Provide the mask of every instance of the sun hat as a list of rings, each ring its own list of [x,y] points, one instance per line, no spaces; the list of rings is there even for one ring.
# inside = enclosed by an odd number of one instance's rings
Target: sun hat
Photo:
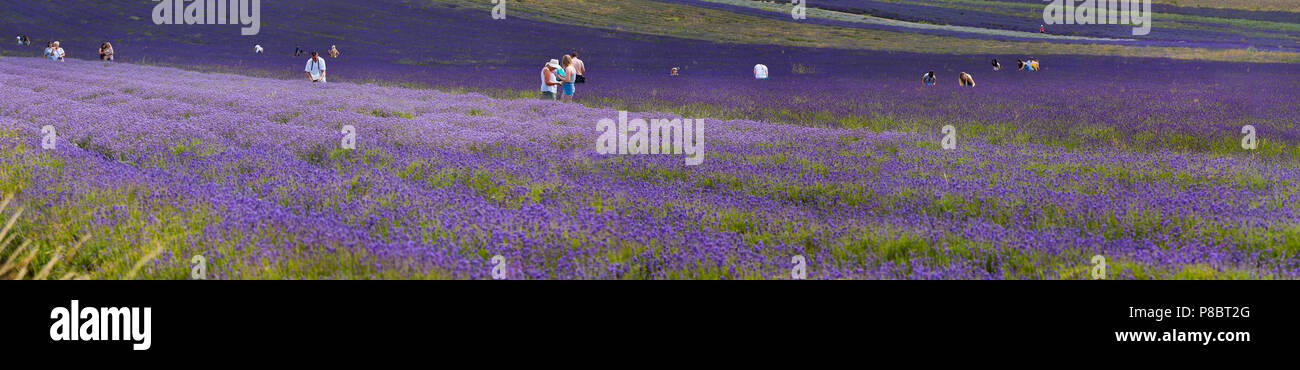
[[[560,68],[560,65],[558,60],[556,59],[551,59],[547,64],[547,66],[550,66],[554,68]]]

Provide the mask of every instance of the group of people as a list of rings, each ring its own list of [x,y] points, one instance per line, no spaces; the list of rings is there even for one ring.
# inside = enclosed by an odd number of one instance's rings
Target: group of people
[[[585,63],[578,57],[579,53],[575,51],[563,56],[559,59],[552,59],[544,65],[540,75],[542,83],[540,90],[542,100],[556,100],[572,102],[576,91],[576,84],[586,83],[585,72]]]
[[[965,72],[961,72],[959,75],[959,82],[960,86],[965,86],[974,87],[975,83],[973,76]],[[937,82],[937,78],[935,73],[932,69],[923,75],[923,84],[927,86],[934,86]]]
[[[1040,71],[1039,61],[1035,58],[1030,58],[1027,60],[1022,60],[1018,59],[1018,69],[1029,71]],[[961,72],[959,76],[959,84],[963,86],[975,87],[975,83],[973,76],[965,72]],[[923,84],[927,86],[934,86],[937,82],[935,72],[931,70],[923,75]],[[997,59],[992,59],[992,65],[993,71],[1001,71],[1001,65]]]
[[[304,68],[308,81],[315,83],[327,83],[327,64],[317,51],[311,51],[309,59]],[[327,52],[331,58],[338,58],[341,54],[336,45],[332,45]],[[294,56],[302,56],[308,52],[300,46],[295,46]],[[260,55],[265,54],[265,50],[262,45],[256,44],[254,47],[254,53]]]
[[[1030,58],[1027,60],[1018,60],[1018,69],[1028,71],[1040,71],[1039,61],[1035,58]]]
[[[59,41],[49,41],[44,51],[44,57],[49,60],[63,62],[66,54],[63,48],[61,48]]]
[[[47,41],[47,46],[43,52],[43,57],[48,60],[61,62],[65,61],[66,56],[66,52],[61,46],[61,41]],[[100,59],[104,61],[114,61],[115,57],[115,52],[113,47],[110,42],[103,42],[100,47],[98,54]],[[25,35],[20,35],[17,37],[19,46],[26,46],[30,45],[30,39]]]

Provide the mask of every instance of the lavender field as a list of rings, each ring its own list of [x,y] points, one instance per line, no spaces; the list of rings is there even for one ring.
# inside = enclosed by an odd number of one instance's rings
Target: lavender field
[[[157,28],[142,22],[65,24],[69,14],[100,21],[147,13],[149,2],[111,1],[100,7],[18,3],[26,20],[6,23],[0,30],[65,41],[71,58],[63,64],[40,59],[37,46],[0,48],[0,193],[22,207],[1,247],[27,245],[27,250],[0,250],[0,263],[15,259],[94,279],[187,279],[195,256],[203,256],[214,279],[492,279],[497,265],[508,279],[790,279],[798,255],[805,260],[808,279],[1089,279],[1095,255],[1105,257],[1111,279],[1294,279],[1300,276],[1300,68],[1286,13],[1161,7],[1168,14],[1231,18],[1280,31],[1216,43],[1223,33],[1259,33],[1247,28],[1181,31],[1131,45],[1030,41],[933,33],[917,36],[948,43],[982,42],[971,51],[928,50],[881,40],[884,50],[733,39],[718,43],[684,34],[653,34],[653,25],[617,31],[579,22],[558,25],[527,1],[508,21],[492,21],[486,12],[455,0],[431,3],[320,1],[318,16],[304,3],[267,4],[263,35],[245,38],[229,27]],[[687,166],[683,155],[600,155],[598,121],[619,119],[621,110],[634,119],[703,118],[703,163]],[[577,104],[537,100],[538,70],[545,61],[572,50],[582,51],[591,79],[578,87]],[[960,18],[965,1],[825,1],[849,11],[888,10],[935,22]],[[338,43],[345,55],[329,60],[331,84],[311,84],[300,77],[303,58],[291,56],[295,45],[321,50]],[[636,6],[709,15],[727,11],[712,1],[618,2],[590,13],[604,15]],[[111,39],[120,48],[117,64],[89,60],[85,46]],[[829,27],[754,16],[740,19],[765,27]],[[1015,71],[1015,60],[1032,56],[1043,60],[1042,72]],[[838,32],[854,37],[903,32],[846,26]],[[770,66],[773,78],[756,82],[749,69],[758,62]],[[938,86],[922,86],[919,76],[929,69],[940,75]],[[1024,22],[993,7],[990,22]],[[973,73],[977,88],[958,88],[956,75]],[[955,149],[944,149],[945,125],[956,129]],[[1254,129],[1256,148],[1243,148],[1244,126]],[[252,43],[268,46],[268,55],[252,55]],[[540,1],[567,11],[572,2]],[[1167,45],[1184,41],[1195,45],[1174,51]],[[1002,60],[1003,71],[991,71],[992,58]],[[327,21],[347,26],[306,28]],[[6,208],[0,223],[17,214]]]
[[[153,67],[5,58],[3,72],[3,192],[19,192],[32,211],[17,228],[52,245],[78,235],[93,235],[75,262],[100,278],[120,278],[123,271],[93,267],[140,257],[157,241],[163,250],[143,274],[154,278],[184,278],[190,256],[204,253],[219,278],[488,278],[490,256],[505,255],[518,278],[787,278],[791,255],[805,255],[817,278],[1083,278],[1091,255],[1106,254],[1123,278],[1275,278],[1296,276],[1300,229],[1295,228],[1300,197],[1295,163],[1245,155],[1141,153],[1114,148],[1072,150],[1042,145],[991,144],[967,138],[956,152],[940,150],[936,135],[839,128],[814,128],[749,121],[708,121],[704,164],[692,167],[673,156],[601,156],[594,152],[592,121],[618,117],[617,111],[531,100],[499,100],[481,96],[345,84],[323,86],[220,74],[204,74]],[[356,150],[340,149],[341,126],[357,127]],[[43,124],[59,129],[56,149],[41,149]],[[667,118],[670,114],[634,113],[632,117]]]

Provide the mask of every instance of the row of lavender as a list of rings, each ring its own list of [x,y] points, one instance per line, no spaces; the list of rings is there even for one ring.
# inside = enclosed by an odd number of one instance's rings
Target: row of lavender
[[[208,255],[215,277],[233,278],[490,278],[493,255],[503,255],[509,278],[787,278],[794,256],[806,256],[810,278],[1086,278],[1092,255],[1107,256],[1113,277],[1295,277],[1300,274],[1299,184],[1296,165],[1247,155],[1147,154],[1116,148],[1065,149],[1059,146],[1000,144],[962,135],[956,150],[941,150],[938,135],[841,128],[814,128],[749,121],[707,120],[704,164],[687,167],[680,156],[603,156],[595,153],[596,121],[619,118],[616,111],[534,100],[497,100],[481,96],[348,84],[322,85],[129,65],[0,58],[0,153],[0,191],[15,191],[31,211],[17,229],[46,249],[85,234],[92,240],[71,267],[105,278],[122,277],[123,271],[97,268],[138,257],[157,243],[164,252],[144,273],[153,278],[183,278],[192,255]],[[57,129],[56,147],[43,150],[43,126]],[[356,128],[356,149],[344,149],[346,125]],[[667,118],[670,114],[632,113],[632,117]],[[968,121],[950,121],[961,132],[973,127]]]
[[[268,23],[257,37],[241,37],[234,26],[155,27],[146,19],[122,25],[113,18],[148,13],[147,5],[57,8],[41,1],[14,5],[30,17],[31,36],[68,34],[64,46],[72,57],[89,55],[105,37],[114,41],[119,61],[155,62],[300,80],[303,58],[291,56],[295,44],[318,51],[337,43],[344,57],[330,60],[332,81],[378,81],[408,85],[532,94],[538,89],[540,65],[566,51],[579,50],[588,66],[589,83],[579,86],[578,100],[593,105],[818,126],[853,127],[926,132],[943,120],[961,120],[986,127],[980,134],[1011,142],[1031,142],[1082,147],[1112,145],[1149,150],[1230,151],[1243,125],[1254,125],[1275,143],[1272,154],[1294,153],[1300,140],[1295,85],[1300,84],[1300,67],[1295,64],[1239,64],[1148,59],[1013,54],[954,56],[725,44],[611,32],[524,20],[493,21],[486,12],[385,2],[364,3],[326,1],[310,7],[296,2],[266,6],[264,17],[286,23]],[[991,58],[1013,67],[1016,58],[1042,59],[1043,72],[991,71]],[[365,19],[367,27],[345,27],[337,32],[318,31],[303,14],[319,14],[335,24],[350,25]],[[956,91],[956,75],[971,72],[979,84],[978,90]],[[921,88],[920,75],[929,69],[939,73],[944,83],[938,88]],[[750,70],[759,62],[772,68],[771,80],[754,82]],[[38,57],[40,48],[5,46],[6,52]],[[60,26],[66,17],[97,20],[74,28]],[[252,43],[265,45],[267,55],[253,55]],[[681,76],[667,76],[672,66],[681,68]],[[415,27],[413,19],[427,21]]]

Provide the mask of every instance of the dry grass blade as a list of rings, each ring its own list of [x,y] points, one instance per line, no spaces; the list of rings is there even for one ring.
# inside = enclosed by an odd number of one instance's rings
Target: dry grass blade
[[[151,252],[143,257],[138,261],[136,263],[132,269],[125,278],[127,280],[133,280],[141,268],[148,262],[154,259],[164,248],[164,244],[155,241],[156,248]]]
[[[13,226],[16,222],[19,217],[23,214],[24,210],[20,207],[9,219],[6,223],[3,228],[0,228],[0,239],[5,239],[10,238],[8,234]],[[5,208],[0,208],[1,213]]]
[[[27,257],[18,263],[19,270],[13,280],[20,280],[24,278],[28,272],[28,268],[32,260],[34,260],[39,252],[39,248],[31,248],[31,250]]]
[[[52,257],[33,278],[33,280],[44,280],[49,274],[51,270],[60,259],[62,255],[64,248],[60,246],[56,248],[56,249]]]
[[[57,261],[61,259],[65,260],[69,260],[75,256],[83,245],[89,239],[89,235],[84,235],[64,254],[60,254],[60,252],[56,251],[55,256],[51,260],[34,279],[38,280],[42,280],[48,277],[48,274]],[[64,276],[66,277],[70,274],[74,279],[80,275],[73,272],[70,272]],[[67,279],[59,279],[63,281]],[[63,249],[60,246],[60,251]]]
[[[8,272],[12,270],[17,266],[14,262],[17,257],[30,245],[30,241],[26,241],[16,249],[15,249],[7,260],[2,264],[0,264],[0,277],[3,277]]]

